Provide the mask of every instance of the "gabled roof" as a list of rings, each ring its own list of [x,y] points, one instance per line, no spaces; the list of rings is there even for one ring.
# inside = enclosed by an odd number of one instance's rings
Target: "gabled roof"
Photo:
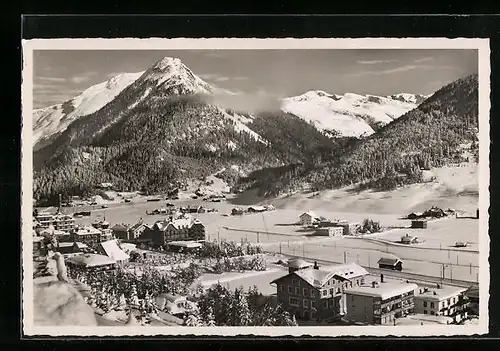
[[[129,255],[128,255],[123,251],[121,250],[117,244],[116,240],[108,240],[110,241],[101,242],[100,244],[103,249],[108,257],[109,257],[116,261],[122,261],[128,259],[129,259]]]
[[[66,247],[71,247],[75,244],[72,242],[61,242],[58,244],[59,248]]]
[[[266,207],[262,206],[251,206],[247,208],[250,210],[261,211],[265,211],[266,209]]]
[[[300,217],[305,216],[303,215],[307,215],[313,218],[318,218],[319,220],[319,216],[317,216],[313,211],[309,211],[307,212],[306,212],[300,215]]]
[[[128,227],[124,224],[116,224],[110,229],[117,231],[127,231],[128,229]]]
[[[297,258],[293,259],[288,260],[288,267],[295,268],[302,268],[306,267],[313,266],[313,264],[304,260]]]
[[[116,261],[107,256],[103,255],[93,254],[84,254],[75,256],[67,258],[67,261],[72,263],[78,265],[86,267],[91,267],[102,266],[116,263]]]
[[[78,242],[73,243],[80,249],[87,248],[89,247],[84,243]]]
[[[321,267],[318,269],[311,268],[301,269],[279,278],[271,282],[271,284],[276,282],[287,276],[293,275],[297,276],[316,288],[321,288],[329,280],[333,277],[343,280],[347,280],[370,274],[362,267],[354,263],[338,265]]]
[[[147,226],[141,221],[137,223],[136,223],[130,227],[128,228],[131,230],[136,230],[140,228],[142,226]]]
[[[397,258],[393,258],[385,257],[386,258],[382,258],[376,263],[386,265],[390,265],[394,266],[395,265],[399,262],[403,263],[402,262],[401,260]]]

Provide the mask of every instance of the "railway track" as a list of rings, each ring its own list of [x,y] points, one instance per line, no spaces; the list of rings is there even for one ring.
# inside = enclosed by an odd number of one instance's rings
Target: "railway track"
[[[408,280],[413,281],[429,283],[453,285],[467,288],[472,287],[478,287],[478,282],[459,280],[425,275],[402,271],[395,271],[387,269],[383,269],[371,267],[361,266],[364,268],[371,274],[375,275],[384,274],[384,276],[389,277]],[[343,264],[343,262],[331,261],[326,260],[322,259],[316,259],[313,257],[305,257],[305,259],[315,261],[321,264],[331,265],[332,264]],[[281,255],[292,258],[302,258],[302,256],[286,254]]]

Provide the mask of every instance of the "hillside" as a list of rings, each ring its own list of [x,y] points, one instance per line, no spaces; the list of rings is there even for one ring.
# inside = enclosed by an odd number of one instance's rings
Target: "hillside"
[[[163,192],[182,185],[189,179],[199,179],[224,168],[228,169],[221,177],[235,182],[237,178],[228,171],[237,168],[244,174],[263,168],[280,166],[289,163],[302,163],[313,154],[325,154],[336,145],[316,129],[294,115],[282,118],[281,113],[253,116],[224,109],[211,103],[210,94],[215,88],[201,80],[177,59],[165,58],[154,65],[110,102],[98,111],[75,120],[48,145],[35,152],[35,179],[34,195],[36,199],[48,202],[53,201],[59,193],[66,195],[83,195],[92,193],[96,184],[109,181],[118,189],[125,191],[141,190],[150,193]],[[298,137],[290,138],[295,133]]]
[[[397,94],[386,97],[348,93],[343,95],[331,94],[321,91],[310,91],[299,96],[285,98],[282,102],[281,110],[295,115],[314,125],[319,129],[334,137],[354,137],[369,136],[382,127],[407,112],[418,106],[426,97],[413,94]]]
[[[55,134],[62,132],[74,121],[80,117],[96,112],[112,100],[124,89],[131,84],[141,76],[143,72],[137,73],[125,73],[115,76],[104,82],[91,86],[80,94],[73,98],[63,103],[36,110],[33,112],[33,142],[35,150],[50,142],[51,137]]]
[[[358,190],[369,189],[390,190],[402,185],[423,182],[422,170],[468,161],[477,162],[478,140],[478,84],[477,75],[472,75],[458,80],[442,88],[416,108],[382,128],[376,133],[367,138],[351,141],[331,160],[317,164],[304,164],[291,167],[257,171],[242,181],[242,186],[251,187],[259,187],[261,194],[274,195],[299,189],[305,185],[313,190],[332,189],[357,184]]]

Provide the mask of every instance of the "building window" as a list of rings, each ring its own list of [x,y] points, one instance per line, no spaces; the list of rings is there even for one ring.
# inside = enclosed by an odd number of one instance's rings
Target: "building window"
[[[288,293],[290,294],[294,293],[293,292],[292,286],[288,286]]]
[[[315,297],[315,290],[313,289],[311,289],[310,293],[311,291],[311,297]]]
[[[434,302],[431,302],[430,304],[430,308],[434,308],[435,306]]]
[[[433,311],[432,310],[430,314],[432,315],[435,315],[435,312]]]
[[[312,319],[316,318],[316,312],[312,311],[311,313],[311,317]]]
[[[295,293],[296,295],[300,295],[300,288],[298,287],[295,288]]]
[[[311,308],[316,308],[316,304],[315,301],[311,301]]]
[[[427,307],[427,301],[424,301],[423,303],[423,307]]]
[[[331,289],[330,287],[329,292],[332,296],[334,293],[334,289],[332,288]]]
[[[330,286],[330,281],[329,282],[328,280],[327,285]]]
[[[447,304],[449,307],[450,303],[450,299],[447,299]]]
[[[337,294],[341,293],[341,289],[339,286],[337,289]]]
[[[285,286],[284,285],[280,285],[280,289],[283,293],[285,289]]]
[[[455,304],[456,300],[455,296],[453,299],[453,304]]]
[[[289,304],[295,306],[300,306],[299,301],[298,299],[294,298],[289,298]]]
[[[325,299],[323,304],[325,308],[328,308],[328,299]]]
[[[303,301],[303,307],[305,308],[309,308],[309,300],[305,299]]]
[[[322,291],[322,295],[325,296],[327,295],[327,290],[326,289]]]
[[[352,289],[353,283],[352,285],[352,281],[350,281],[349,284]]]
[[[427,310],[422,311],[425,313],[423,314],[427,314]]]
[[[308,289],[307,288],[303,288],[303,295],[306,296],[307,296]]]
[[[292,279],[292,285],[297,285],[297,280],[296,279]]]

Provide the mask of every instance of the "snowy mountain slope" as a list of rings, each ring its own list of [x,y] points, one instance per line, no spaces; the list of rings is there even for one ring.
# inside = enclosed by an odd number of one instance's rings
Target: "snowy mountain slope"
[[[96,135],[102,133],[141,103],[147,105],[156,102],[160,99],[175,96],[193,95],[198,94],[208,96],[215,94],[233,95],[237,93],[210,85],[195,74],[178,58],[165,57],[145,71],[137,73],[124,73],[89,88],[81,94],[66,102],[34,111],[33,117],[34,121],[34,144],[42,141],[46,141],[37,145],[41,147],[50,142],[49,138],[66,130],[71,123],[82,117],[96,113],[108,103],[113,102],[107,112],[99,121],[89,121],[89,124],[100,125],[91,132]],[[262,138],[246,126],[252,120],[233,113],[223,113],[223,117],[233,122],[235,130],[248,133],[255,139],[265,143]]]
[[[282,104],[282,111],[295,115],[315,125],[318,129],[349,137],[367,136],[373,134],[378,128],[389,123],[409,111],[415,108],[423,97],[411,94],[397,94],[390,97],[383,97],[371,95],[361,95],[350,93],[342,95],[330,94],[323,91],[310,91],[302,95],[283,99]]]
[[[90,87],[74,98],[63,103],[36,110],[33,112],[33,138],[34,144],[40,141],[48,138],[57,133],[64,131],[72,122],[80,117],[96,112],[112,100],[124,89],[140,77],[145,72],[137,73],[123,73],[113,77],[107,81],[95,85]]]

